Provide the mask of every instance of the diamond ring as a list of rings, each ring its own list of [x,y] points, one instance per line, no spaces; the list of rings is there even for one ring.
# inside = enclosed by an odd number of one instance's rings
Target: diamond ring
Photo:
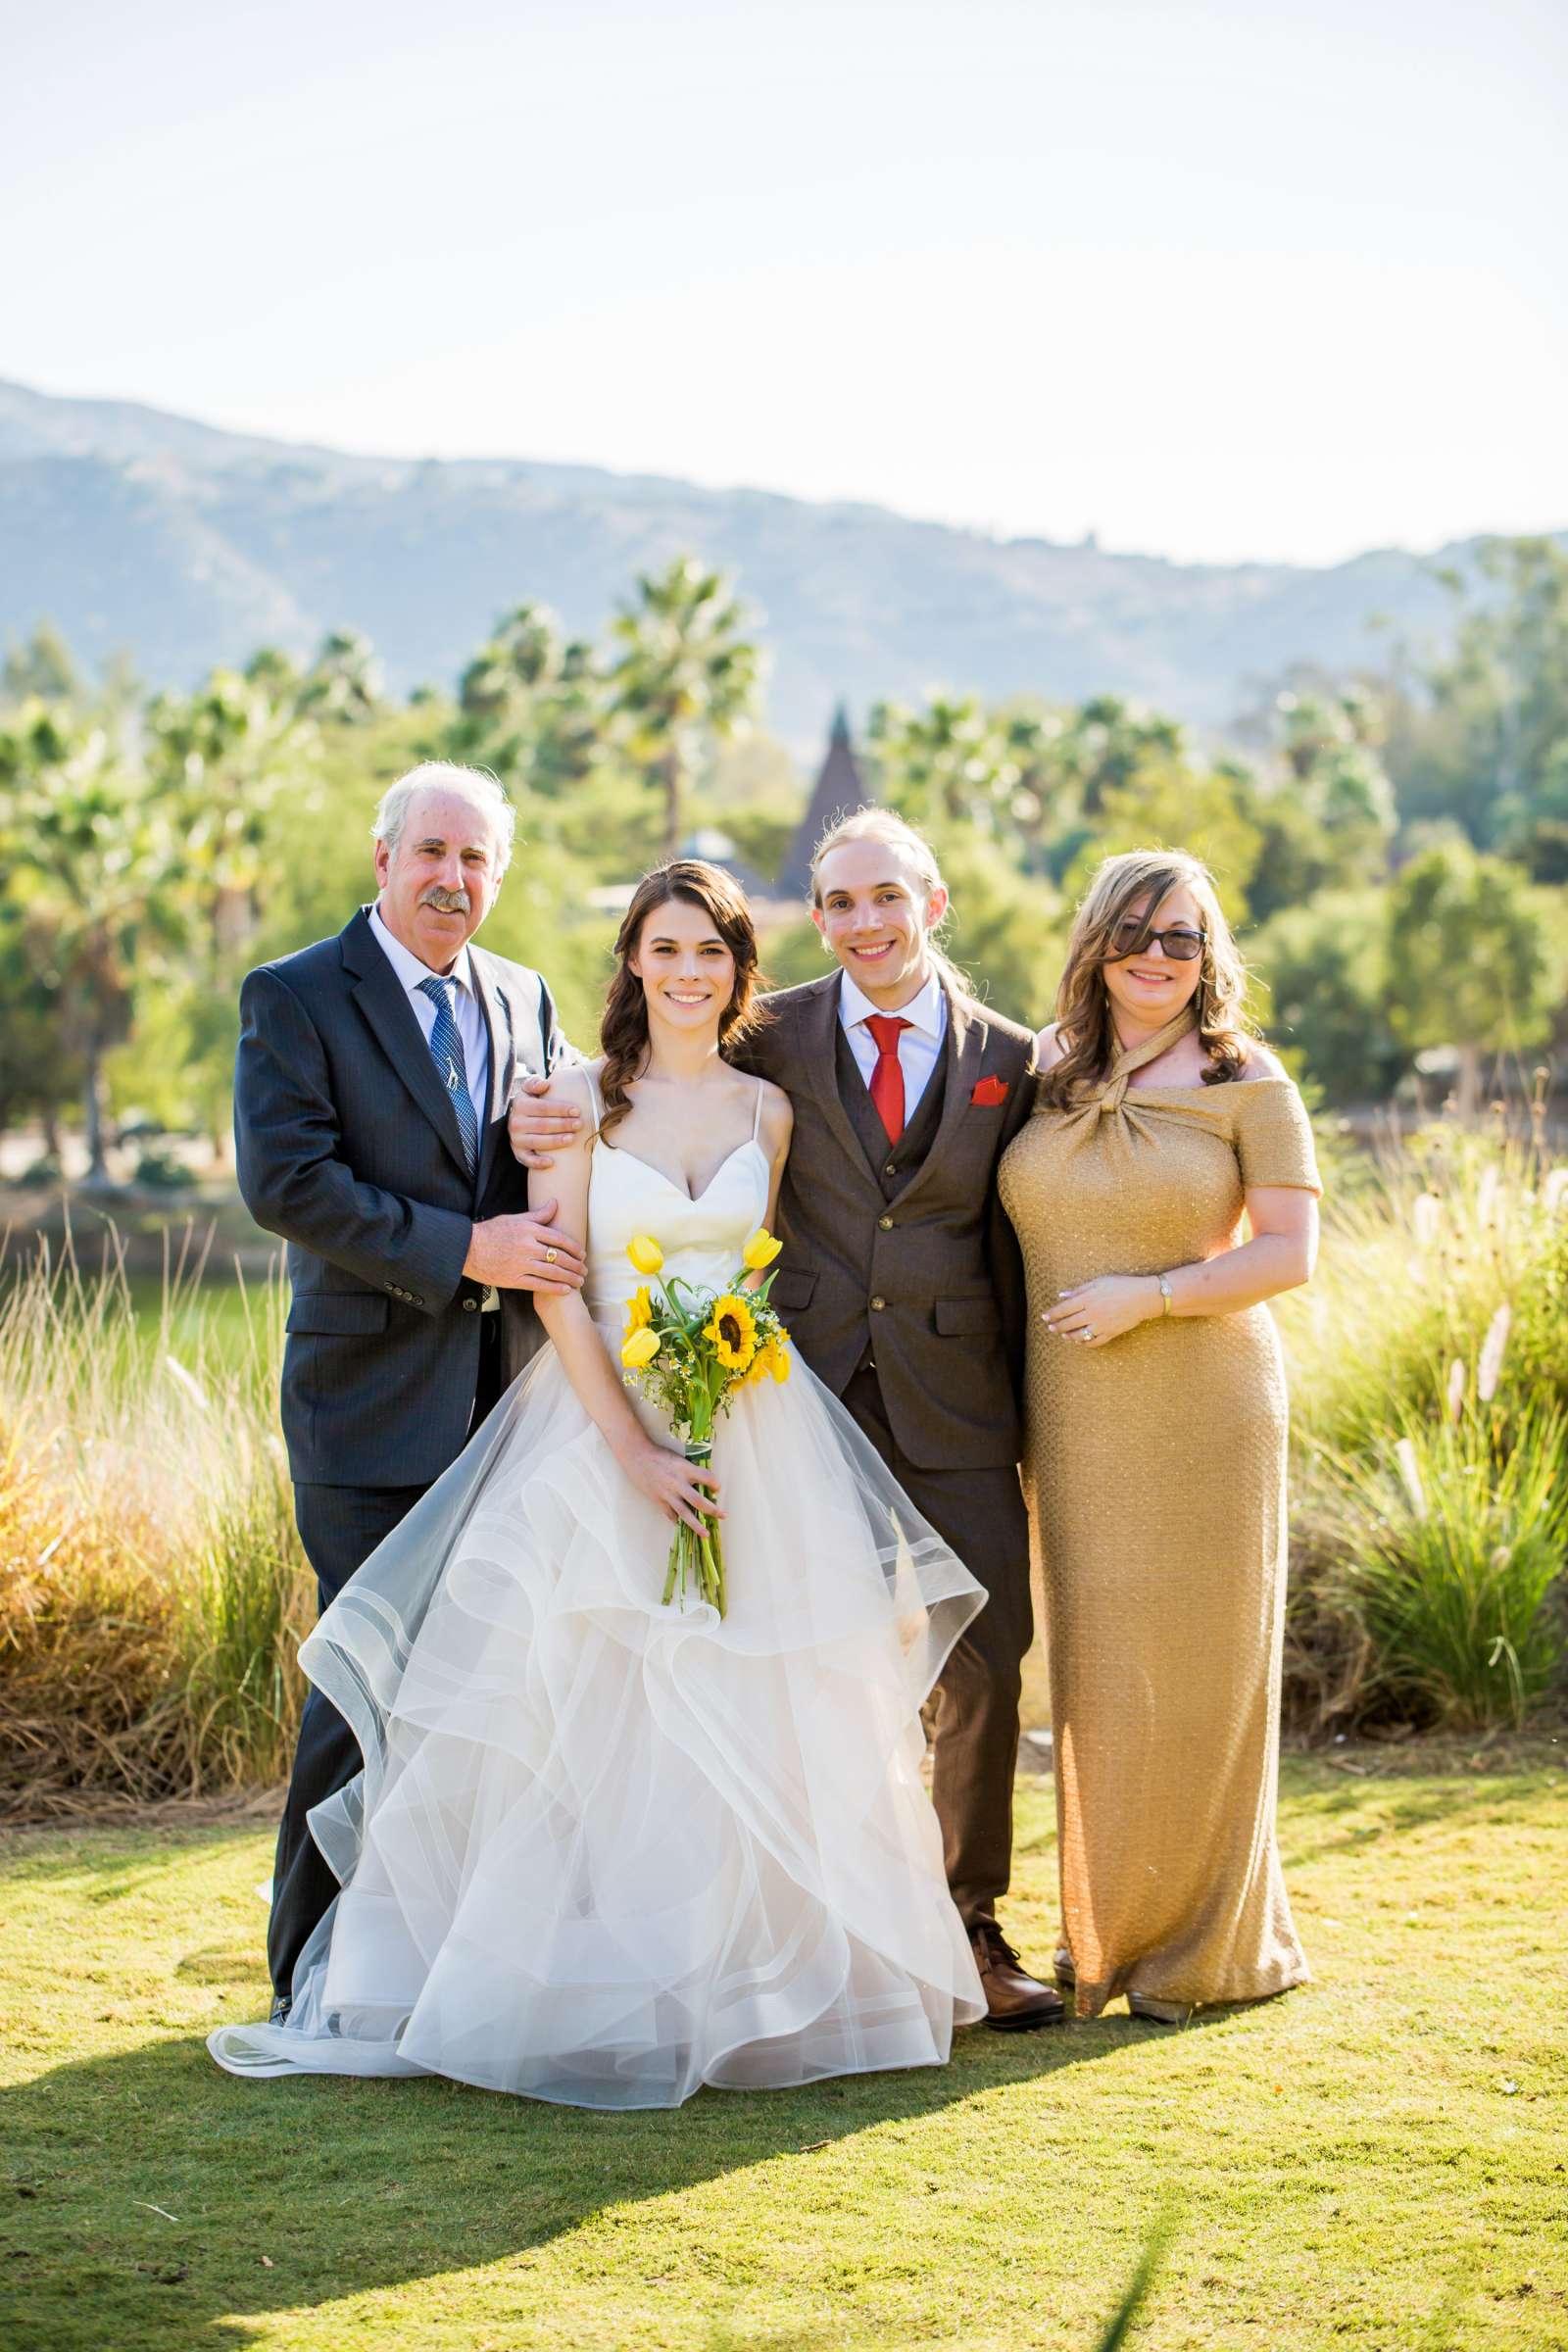
[[[545,1253],[545,1263],[553,1264],[558,1261],[559,1251],[555,1247],[550,1247]]]

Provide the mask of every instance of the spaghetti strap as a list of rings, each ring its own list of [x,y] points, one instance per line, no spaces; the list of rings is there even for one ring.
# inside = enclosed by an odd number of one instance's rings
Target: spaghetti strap
[[[574,1065],[588,1085],[593,1114],[593,1133],[596,1138],[603,1123],[604,1103],[597,1077],[590,1064],[584,1058]]]
[[[764,1093],[764,1082],[760,1078],[756,1079],[757,1093],[754,1110],[754,1120],[751,1140],[757,1142],[760,1130],[760,1113]]]

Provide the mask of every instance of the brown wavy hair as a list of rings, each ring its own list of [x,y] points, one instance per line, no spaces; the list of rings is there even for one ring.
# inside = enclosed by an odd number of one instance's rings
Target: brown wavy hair
[[[1256,1033],[1246,1009],[1248,975],[1207,867],[1185,851],[1143,849],[1106,858],[1098,870],[1074,920],[1056,1000],[1057,1033],[1065,1053],[1041,1080],[1042,1099],[1054,1107],[1068,1107],[1081,1094],[1108,1077],[1119,1050],[1102,967],[1109,959],[1117,927],[1141,906],[1144,917],[1132,955],[1147,948],[1157,906],[1175,889],[1185,886],[1199,903],[1205,934],[1198,987],[1192,1000],[1206,1063],[1201,1082],[1210,1086],[1239,1079],[1247,1061],[1247,1037]]]
[[[648,917],[672,900],[702,908],[735,960],[735,978],[730,999],[719,1018],[718,1041],[721,1053],[755,1035],[767,1019],[759,995],[766,984],[760,968],[757,936],[750,906],[739,884],[720,868],[702,859],[669,859],[644,876],[628,907],[615,942],[617,968],[609,989],[599,1037],[604,1058],[599,1084],[604,1107],[599,1133],[607,1135],[630,1108],[627,1088],[647,1067],[649,1028],[643,984],[629,966]]]

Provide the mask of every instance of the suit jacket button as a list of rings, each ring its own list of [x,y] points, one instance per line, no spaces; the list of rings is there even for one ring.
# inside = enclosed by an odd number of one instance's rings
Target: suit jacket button
[[[466,1297],[463,1301],[465,1311],[475,1311],[478,1301],[471,1297]]]
[[[894,1222],[892,1216],[885,1215],[878,1219],[879,1228],[884,1231],[892,1230]]]
[[[886,1302],[883,1297],[878,1296],[872,1298],[869,1302],[871,1309],[877,1311],[884,1310]]]
[[[897,1167],[895,1162],[891,1161],[886,1164],[884,1172],[887,1177],[894,1177],[897,1173]]]

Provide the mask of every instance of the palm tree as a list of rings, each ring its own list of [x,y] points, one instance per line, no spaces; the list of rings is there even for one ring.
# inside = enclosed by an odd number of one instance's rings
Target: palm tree
[[[237,981],[250,958],[268,883],[278,870],[274,810],[286,790],[301,817],[313,800],[319,733],[313,717],[302,714],[285,671],[259,658],[243,673],[218,668],[190,697],[165,694],[146,712],[146,760],[161,808],[167,811],[180,845],[180,887],[193,920],[197,952],[189,971],[192,1073],[205,1073],[204,1098],[215,1152],[222,1157],[229,1139],[227,1070],[231,1055],[231,1008]]]
[[[745,633],[751,621],[724,575],[705,568],[694,557],[681,557],[661,573],[638,575],[636,602],[622,608],[611,627],[620,651],[610,671],[611,710],[624,728],[630,749],[658,780],[664,796],[664,853],[675,856],[682,836],[684,796],[702,738],[740,733],[757,707],[761,667],[760,650]]]
[[[602,751],[601,686],[591,645],[563,639],[557,615],[546,606],[526,602],[504,616],[465,668],[459,685],[459,712],[446,732],[445,747],[459,760],[482,762],[506,782],[547,797],[558,797],[588,776]]]
[[[385,691],[384,671],[369,640],[359,631],[347,628],[333,630],[325,636],[302,687],[300,707],[318,719],[353,724],[372,720],[383,706]]]
[[[0,840],[10,882],[36,951],[40,984],[55,989],[64,1007],[67,1044],[81,1055],[89,1186],[107,1185],[104,1056],[130,1032],[134,987],[152,950],[178,937],[177,848],[172,829],[138,772],[105,728],[33,702],[0,735]]]

